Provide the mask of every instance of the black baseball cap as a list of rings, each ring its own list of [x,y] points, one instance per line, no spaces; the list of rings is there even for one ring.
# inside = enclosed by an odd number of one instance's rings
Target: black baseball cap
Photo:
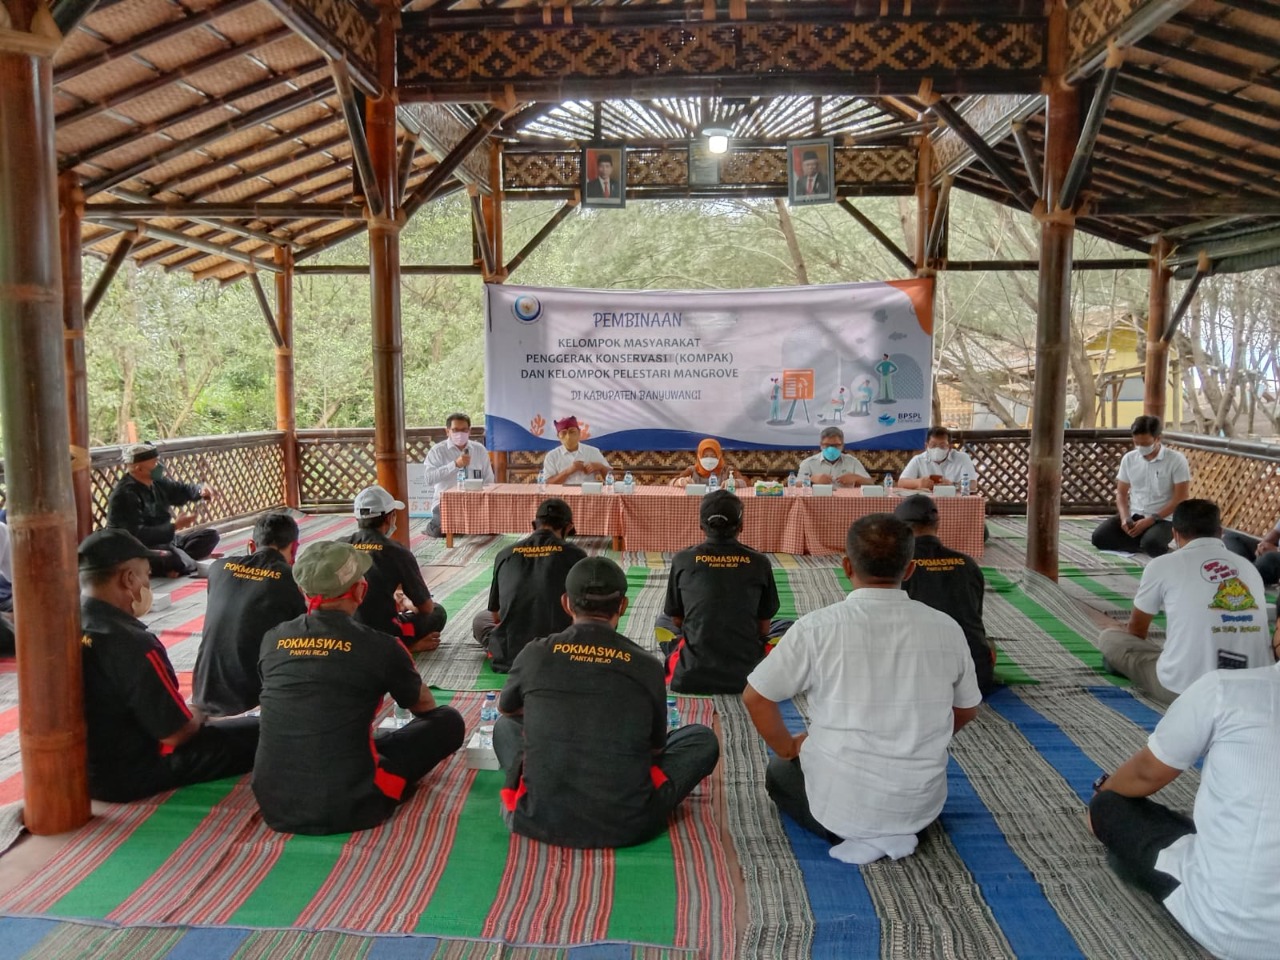
[[[150,550],[134,536],[125,530],[108,528],[91,533],[78,547],[78,568],[82,571],[110,570],[132,559],[150,559],[162,557],[166,554]]]
[[[626,595],[627,587],[626,575],[618,565],[606,557],[595,556],[585,558],[573,566],[566,577],[565,590],[571,601],[606,601],[620,598]]]
[[[743,513],[742,503],[735,493],[722,489],[706,495],[702,499],[699,511],[700,523],[705,526],[715,517],[722,517],[731,525],[736,525],[741,521]]]
[[[898,519],[910,524],[932,524],[937,522],[939,517],[937,506],[932,498],[923,494],[917,494],[906,498],[895,507],[894,516]]]
[[[535,521],[557,529],[566,529],[573,525],[573,513],[567,502],[559,498],[549,498],[539,503],[535,516]]]

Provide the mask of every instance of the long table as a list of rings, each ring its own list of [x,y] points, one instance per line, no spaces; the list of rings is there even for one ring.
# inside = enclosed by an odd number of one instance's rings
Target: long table
[[[638,486],[633,494],[583,494],[579,486],[548,486],[544,492],[529,484],[497,484],[475,492],[447,490],[441,500],[441,528],[450,547],[454,534],[528,533],[539,503],[549,497],[562,497],[573,511],[575,532],[582,535],[611,537],[617,550],[675,552],[702,541],[698,518],[700,499],[670,486]],[[817,497],[794,490],[781,497],[756,497],[751,487],[736,491],[744,505],[742,543],[762,552],[821,555],[842,553],[848,528],[859,516],[892,511],[902,497],[899,493],[867,498],[855,489],[836,489],[831,497]],[[983,554],[984,497],[935,497],[939,512],[939,537],[945,545],[980,559]]]

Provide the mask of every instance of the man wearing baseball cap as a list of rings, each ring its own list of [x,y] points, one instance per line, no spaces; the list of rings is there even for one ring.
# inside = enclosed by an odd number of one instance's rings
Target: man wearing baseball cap
[[[92,798],[123,803],[188,784],[243,774],[252,768],[258,740],[258,722],[255,717],[207,723],[200,711],[191,709],[180,694],[177,677],[163,645],[138,618],[145,615],[151,607],[150,566],[155,554],[129,532],[107,528],[88,535],[78,549],[81,607],[84,702],[88,736],[88,778]]]
[[[374,485],[362,489],[355,499],[354,511],[359,527],[356,533],[341,539],[368,554],[372,561],[366,597],[355,616],[360,622],[401,639],[411,653],[433,651],[440,645],[440,632],[448,619],[445,609],[433,601],[416,558],[410,550],[392,538],[396,522],[395,512],[406,506],[380,486]]]
[[[670,571],[664,608],[655,623],[655,631],[667,660],[666,677],[673,692],[703,694],[743,692],[747,677],[763,656],[780,602],[769,558],[741,544],[737,538],[742,528],[743,506],[736,494],[722,490],[703,496],[700,507],[700,526],[706,538],[703,543],[675,554]]]
[[[213,498],[214,491],[206,485],[183,483],[166,477],[158,449],[150,443],[138,443],[125,448],[124,459],[126,472],[116,484],[108,499],[106,526],[125,530],[157,552],[151,563],[152,574],[159,576],[176,576],[197,573],[196,561],[209,557],[219,542],[219,532],[210,528],[188,530],[197,522],[194,512],[172,516],[171,508]]]
[[[630,846],[644,841],[664,831],[672,809],[714,770],[720,752],[713,730],[697,723],[668,734],[663,671],[660,662],[615,629],[626,608],[627,579],[621,568],[605,557],[589,557],[574,565],[566,579],[563,605],[574,621],[567,629],[528,645],[518,654],[498,703],[503,714],[494,729],[494,747],[507,781],[502,793],[505,821],[513,832],[548,843],[583,848]]]
[[[371,554],[345,542],[321,541],[303,550],[293,569],[295,579],[307,597],[308,612],[267,632],[260,657],[262,733],[253,788],[267,825],[280,832],[320,835],[367,829],[388,819],[415,783],[462,745],[466,724],[453,707],[438,707],[404,646],[385,633],[358,622],[354,616],[370,589],[365,577],[375,569]],[[416,717],[401,729],[371,736],[371,723],[388,691],[395,702]]]
[[[915,494],[906,498],[895,507],[894,515],[912,527],[914,535],[914,573],[902,585],[908,596],[952,617],[963,630],[974,662],[979,690],[985,698],[995,687],[994,674],[995,650],[987,638],[983,618],[985,578],[978,563],[966,554],[947,548],[938,537],[939,515],[934,499],[924,494]]]
[[[581,429],[576,417],[571,416],[553,421],[561,446],[548,452],[544,457],[543,466],[547,483],[579,486],[584,482],[591,479],[601,480],[612,468],[598,448],[580,442]]]
[[[477,614],[473,622],[473,634],[476,640],[488,649],[495,673],[507,673],[519,652],[532,640],[565,630],[573,621],[561,604],[566,578],[571,568],[587,555],[582,549],[565,541],[573,526],[572,510],[564,500],[552,497],[539,504],[533,522],[534,534],[500,551],[496,558],[487,609]]]

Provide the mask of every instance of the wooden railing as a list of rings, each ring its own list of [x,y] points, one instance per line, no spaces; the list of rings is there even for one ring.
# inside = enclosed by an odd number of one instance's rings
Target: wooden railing
[[[168,473],[179,480],[208,483],[220,496],[196,509],[201,522],[229,525],[284,502],[282,432],[257,433],[159,442]],[[1166,444],[1186,454],[1192,465],[1192,494],[1216,500],[1222,508],[1224,525],[1261,536],[1280,518],[1280,447],[1185,434],[1167,434]],[[310,512],[347,510],[357,490],[375,481],[372,429],[298,430],[301,506]],[[1062,510],[1066,514],[1101,514],[1114,509],[1115,476],[1120,457],[1132,446],[1127,430],[1072,430],[1065,433]],[[1025,514],[1030,436],[1026,430],[960,432],[956,439],[974,460],[979,488],[988,498],[991,513]],[[608,455],[620,473],[629,469],[640,483],[666,483],[691,462],[692,452],[616,451]],[[783,478],[813,449],[770,451],[728,451],[728,457],[745,478]],[[123,471],[121,446],[92,450],[93,525],[103,524],[108,494]],[[887,470],[898,476],[912,451],[858,451],[858,456],[876,477]],[[507,456],[507,479],[511,482],[534,482],[542,455],[518,451]],[[439,427],[407,430],[408,462],[421,462],[431,444],[444,437]],[[0,505],[3,501],[3,466],[0,462]],[[483,440],[482,431],[476,429],[472,437]]]

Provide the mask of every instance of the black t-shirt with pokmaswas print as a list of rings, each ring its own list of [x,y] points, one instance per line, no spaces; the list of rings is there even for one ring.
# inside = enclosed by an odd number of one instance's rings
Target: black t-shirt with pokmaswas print
[[[666,778],[654,768],[654,752],[666,744],[665,686],[661,662],[604,622],[590,621],[572,624],[567,630],[530,643],[518,654],[500,698],[500,708],[507,713],[524,710],[524,769],[508,771],[502,800],[514,816],[512,827],[519,834],[550,843],[573,847],[612,847],[629,845],[648,838],[653,818],[648,812]]]
[[[584,550],[563,540],[550,530],[543,529],[522,540],[503,549],[496,557],[488,604],[488,610],[498,613],[499,623],[489,636],[488,645],[494,671],[506,673],[521,650],[532,640],[566,629],[572,622],[561,603],[567,574],[576,563],[587,556]]]
[[[764,655],[765,641],[760,632],[760,621],[772,618],[779,610],[779,597],[770,562],[764,555],[735,541],[708,541],[680,552],[672,560],[664,609],[668,616],[682,617],[685,638],[669,667],[671,690],[683,693],[742,693],[748,676]]]
[[[412,707],[421,697],[421,679],[406,648],[392,637],[361,624],[342,612],[325,610],[307,614],[273,628],[264,636],[259,664],[262,679],[260,736],[252,785],[266,823],[277,831],[304,834],[329,834],[364,829],[382,822],[392,813],[405,788],[404,780],[378,767],[372,737],[372,723],[386,692],[402,707]]]
[[[403,636],[396,618],[397,611],[395,593],[398,587],[415,607],[425,603],[431,596],[415,556],[408,548],[376,529],[359,529],[356,533],[338,539],[368,553],[374,563],[365,576],[369,590],[355,617],[360,622],[397,638]]]

